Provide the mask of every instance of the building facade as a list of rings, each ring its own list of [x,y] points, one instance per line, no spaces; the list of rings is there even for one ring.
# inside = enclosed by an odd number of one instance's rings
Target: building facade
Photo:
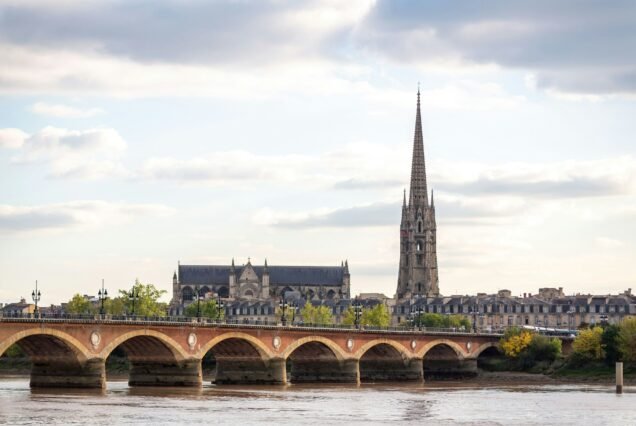
[[[462,295],[415,298],[411,300],[399,302],[393,307],[393,323],[398,324],[411,321],[417,313],[432,313],[446,315],[459,315],[468,319],[478,330],[493,331],[512,326],[527,326],[550,329],[575,329],[583,325],[618,324],[626,317],[636,315],[636,298],[629,289],[619,295],[585,295],[579,294],[568,296],[564,295],[563,288],[542,288],[534,295],[527,293],[521,296],[512,296],[509,290],[502,290],[495,294],[480,293],[475,296]]]
[[[341,266],[269,266],[266,259],[262,266],[252,265],[251,260],[240,266],[236,266],[233,258],[230,265],[179,265],[173,276],[173,294],[170,306],[170,314],[180,315],[186,306],[196,300],[197,293],[201,299],[221,297],[226,306],[226,316],[230,318],[247,315],[251,318],[259,319],[274,315],[275,308],[281,298],[296,301],[300,300],[314,302],[338,301],[350,298],[350,277],[348,261],[341,262]]]
[[[434,200],[432,191],[429,199],[426,174],[420,106],[420,94],[418,89],[411,172],[408,202],[404,191],[400,229],[400,256],[396,300],[408,300],[414,297],[427,297],[439,295],[439,284],[436,247],[436,225]]]

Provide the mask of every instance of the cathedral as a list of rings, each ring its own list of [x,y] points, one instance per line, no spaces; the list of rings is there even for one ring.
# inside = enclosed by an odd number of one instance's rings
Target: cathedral
[[[396,299],[400,300],[439,295],[439,286],[436,247],[436,225],[433,192],[431,192],[430,201],[427,184],[420,107],[420,94],[418,89],[410,184],[408,200],[404,191],[400,229],[400,257]]]

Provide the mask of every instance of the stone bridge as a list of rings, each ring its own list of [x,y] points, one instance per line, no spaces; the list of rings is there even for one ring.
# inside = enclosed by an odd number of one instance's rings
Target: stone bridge
[[[380,331],[290,326],[267,326],[172,322],[166,321],[38,319],[22,319],[0,318],[0,356],[15,343],[30,357],[32,364],[30,383],[32,387],[69,387],[102,388],[106,385],[105,361],[116,348],[121,348],[130,362],[129,382],[130,386],[200,386],[202,382],[202,360],[213,356],[216,365],[215,384],[279,384],[309,382],[333,382],[422,381],[425,376],[446,375],[475,375],[478,358],[493,352],[501,336],[494,334],[400,331]]]

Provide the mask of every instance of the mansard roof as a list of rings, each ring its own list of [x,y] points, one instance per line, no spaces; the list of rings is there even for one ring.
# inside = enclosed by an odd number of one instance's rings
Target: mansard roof
[[[314,285],[337,286],[342,285],[344,274],[344,269],[339,266],[268,266],[270,286],[301,285]],[[179,282],[182,284],[192,284],[196,285],[213,284],[229,284],[231,265],[179,265]],[[255,272],[262,280],[263,270],[263,266],[252,266]],[[240,276],[244,266],[235,267],[237,277]]]

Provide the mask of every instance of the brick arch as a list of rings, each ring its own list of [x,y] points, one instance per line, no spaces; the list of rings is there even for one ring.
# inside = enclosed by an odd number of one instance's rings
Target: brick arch
[[[102,350],[98,356],[102,359],[107,359],[111,352],[120,345],[133,338],[138,337],[151,337],[156,339],[166,346],[166,347],[174,356],[176,361],[181,361],[188,358],[191,358],[178,342],[163,333],[148,329],[139,329],[141,330],[132,331],[118,336],[109,342]],[[150,356],[153,354],[147,354]]]
[[[375,339],[366,343],[362,346],[355,352],[354,357],[359,360],[363,357],[366,352],[375,346],[382,344],[385,344],[395,349],[401,356],[405,360],[413,357],[403,345],[392,340],[388,339],[380,338],[382,339]]]
[[[274,357],[274,355],[270,349],[259,339],[251,335],[240,332],[231,332],[219,335],[208,342],[199,349],[196,356],[198,359],[202,359],[214,346],[228,339],[237,339],[249,342],[259,353],[263,360],[267,360]]]
[[[60,340],[69,347],[73,353],[77,356],[78,361],[83,362],[93,357],[88,348],[75,338],[68,334],[58,330],[38,327],[21,331],[12,335],[0,342],[0,355],[2,355],[9,347],[23,339],[30,336],[51,336]]]
[[[500,343],[496,342],[487,342],[478,347],[475,351],[471,353],[471,357],[478,358],[481,354],[484,351],[489,348],[494,347],[498,347]]]
[[[417,353],[417,357],[423,359],[428,351],[434,347],[443,344],[449,346],[456,354],[460,360],[468,356],[468,355],[461,346],[457,343],[448,339],[438,339],[428,343],[421,348]]]
[[[288,345],[284,351],[282,355],[282,359],[288,359],[291,354],[297,349],[301,346],[305,344],[315,342],[324,344],[328,348],[332,351],[338,361],[342,361],[345,359],[349,358],[349,357],[340,346],[339,346],[332,340],[321,336],[317,336],[309,336],[296,340]]]

